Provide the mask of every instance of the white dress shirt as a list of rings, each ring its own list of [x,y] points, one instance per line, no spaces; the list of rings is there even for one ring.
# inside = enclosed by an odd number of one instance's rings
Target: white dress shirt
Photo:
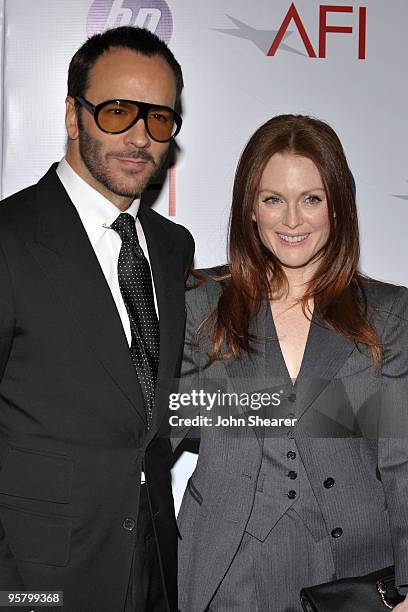
[[[140,203],[140,199],[135,199],[126,211],[120,211],[116,206],[92,187],[75,172],[64,157],[59,163],[56,172],[78,213],[103,272],[115,302],[129,346],[131,345],[131,332],[128,314],[120,291],[117,266],[121,244],[121,239],[118,233],[106,226],[110,226],[121,212],[130,213],[136,220],[136,229],[140,245],[150,265],[146,239],[141,225],[137,217]],[[152,279],[153,289],[156,311],[158,313],[154,284]]]

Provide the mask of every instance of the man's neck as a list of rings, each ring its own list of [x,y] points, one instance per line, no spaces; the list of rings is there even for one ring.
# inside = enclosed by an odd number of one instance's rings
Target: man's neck
[[[88,184],[116,206],[122,212],[127,210],[131,204],[134,198],[125,197],[113,193],[93,177],[85,165],[81,160],[79,163],[75,156],[71,155],[69,149],[64,157],[73,170]]]

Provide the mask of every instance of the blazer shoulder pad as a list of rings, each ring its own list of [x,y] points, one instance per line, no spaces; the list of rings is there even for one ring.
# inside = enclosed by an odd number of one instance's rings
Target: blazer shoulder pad
[[[373,279],[366,278],[368,279],[363,279],[362,286],[368,305],[373,308],[386,311],[390,310],[397,297],[406,291],[405,287]]]
[[[32,185],[4,199],[0,203],[0,232],[3,237],[8,237],[14,239],[17,235],[30,234],[36,228],[36,216],[34,206],[36,199],[36,186]]]
[[[188,302],[192,299],[204,300],[208,304],[211,309],[215,308],[222,291],[222,278],[226,274],[228,274],[228,266],[224,265],[221,265],[210,268],[197,269],[187,278],[187,294],[194,293],[194,296],[187,296]],[[221,277],[220,280],[216,277]]]

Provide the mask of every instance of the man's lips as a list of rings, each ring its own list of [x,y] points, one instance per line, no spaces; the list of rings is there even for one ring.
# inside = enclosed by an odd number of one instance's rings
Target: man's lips
[[[115,157],[114,159],[118,160],[121,163],[128,166],[133,167],[139,167],[145,165],[151,161],[149,160],[138,158],[133,158]]]

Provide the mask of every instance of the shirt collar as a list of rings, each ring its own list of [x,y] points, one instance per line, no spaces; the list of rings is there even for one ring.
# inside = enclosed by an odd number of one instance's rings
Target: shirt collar
[[[59,162],[56,172],[76,209],[80,217],[93,248],[109,228],[103,226],[110,226],[121,212],[125,212],[130,214],[136,219],[138,213],[140,202],[139,197],[134,200],[126,211],[120,211],[116,206],[85,181],[74,171],[65,158]]]

